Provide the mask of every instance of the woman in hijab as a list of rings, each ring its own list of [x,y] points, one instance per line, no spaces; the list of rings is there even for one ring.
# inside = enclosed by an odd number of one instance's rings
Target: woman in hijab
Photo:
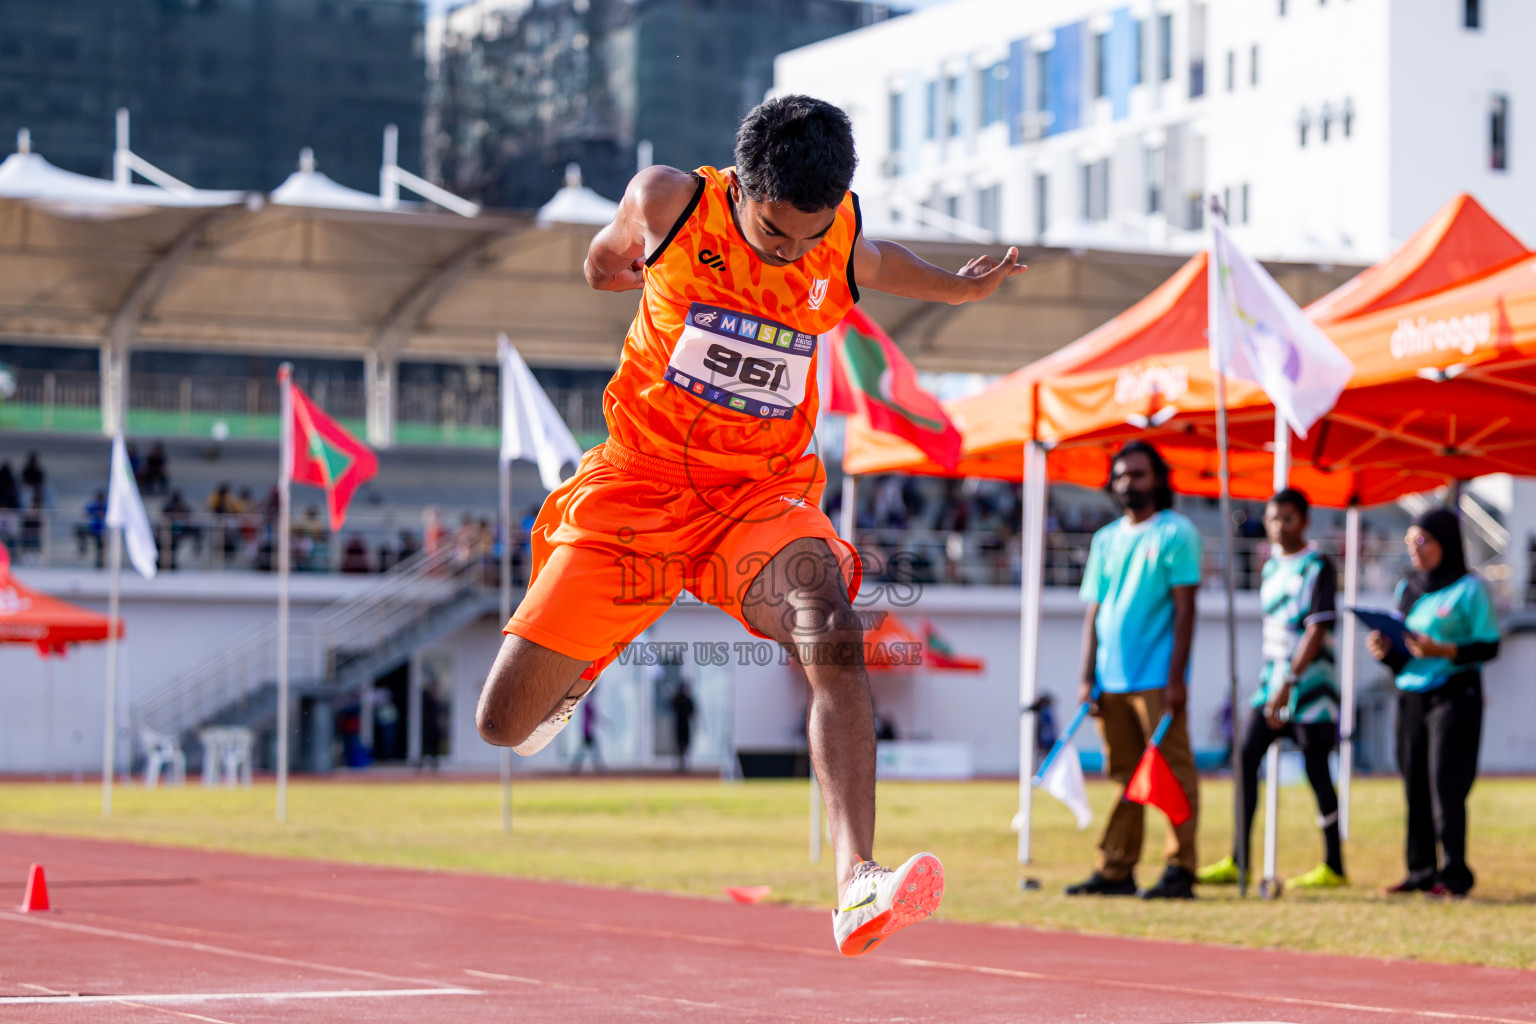
[[[1367,640],[1371,654],[1393,671],[1398,689],[1397,758],[1405,782],[1407,802],[1406,878],[1387,891],[1396,894],[1424,891],[1434,895],[1463,897],[1473,888],[1474,876],[1465,859],[1466,801],[1476,775],[1483,709],[1480,666],[1498,655],[1500,632],[1488,592],[1481,580],[1467,570],[1459,520],[1452,510],[1440,506],[1423,514],[1409,527],[1405,540],[1414,571],[1397,588],[1397,603],[1407,629],[1405,653],[1376,631]]]

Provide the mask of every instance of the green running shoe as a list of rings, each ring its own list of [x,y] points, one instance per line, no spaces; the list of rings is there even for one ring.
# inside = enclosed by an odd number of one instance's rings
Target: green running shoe
[[[1288,887],[1302,889],[1316,889],[1342,887],[1349,884],[1346,877],[1334,871],[1325,863],[1321,863],[1312,870],[1288,882]]]
[[[1234,859],[1229,855],[1220,861],[1199,870],[1196,874],[1196,883],[1210,885],[1222,885],[1237,884],[1239,880],[1239,871]]]

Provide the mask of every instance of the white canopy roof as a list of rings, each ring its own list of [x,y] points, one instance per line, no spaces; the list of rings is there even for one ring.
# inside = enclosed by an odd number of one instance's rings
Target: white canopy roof
[[[537,211],[536,222],[542,226],[558,223],[562,224],[604,226],[611,222],[618,210],[619,204],[603,197],[590,188],[582,184],[579,167],[574,163],[567,166],[564,186]]]
[[[270,201],[280,205],[325,209],[381,211],[387,209],[381,197],[342,185],[317,169],[312,150],[306,147],[300,154],[299,168],[270,193]],[[395,207],[419,207],[419,204],[407,203]]]
[[[63,170],[51,164],[39,154],[24,150],[9,155],[0,165],[0,197],[30,200],[61,216],[103,219],[137,215],[155,207],[202,208],[242,204],[247,194],[240,191],[194,189],[174,190],[138,183],[119,183]]]

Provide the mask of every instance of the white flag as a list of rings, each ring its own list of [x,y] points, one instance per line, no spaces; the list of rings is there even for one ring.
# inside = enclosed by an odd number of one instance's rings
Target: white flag
[[[520,355],[503,333],[498,340],[498,357],[501,375],[502,431],[500,458],[504,461],[528,459],[538,464],[542,483],[547,490],[553,490],[561,484],[560,471],[565,462],[579,463],[583,451]]]
[[[1353,374],[1353,364],[1312,321],[1258,263],[1241,251],[1213,217],[1213,250],[1209,281],[1212,288],[1210,338],[1213,367],[1227,376],[1257,382],[1295,433],[1305,439],[1308,429],[1332,408]]]
[[[127,455],[122,434],[118,432],[113,443],[107,510],[105,520],[106,526],[123,528],[124,543],[131,563],[138,572],[147,579],[155,578],[157,568],[157,549],[152,529],[142,502]]]
[[[1079,756],[1074,744],[1069,739],[1064,745],[1042,780],[1042,788],[1067,806],[1072,812],[1079,830],[1085,829],[1092,821],[1093,817],[1088,799],[1084,777]]]

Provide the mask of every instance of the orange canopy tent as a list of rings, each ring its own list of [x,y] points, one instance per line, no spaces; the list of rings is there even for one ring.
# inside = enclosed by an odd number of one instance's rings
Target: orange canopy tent
[[[0,643],[34,643],[42,655],[63,654],[69,644],[106,641],[109,634],[109,621],[107,616],[97,614],[27,587],[9,573],[4,564],[0,561]],[[122,622],[118,622],[116,634],[119,639],[124,635]]]
[[[951,475],[924,459],[914,447],[850,420],[843,468],[850,473],[889,472],[1022,479],[1024,443],[1032,439],[1055,443],[1047,459],[1049,479],[1097,486],[1107,480],[1110,447],[1133,436],[1157,439],[1172,467],[1175,490],[1210,496],[1218,491],[1218,463],[1213,429],[1182,414],[1208,413],[1215,408],[1215,382],[1204,333],[1208,314],[1207,254],[1198,254],[1142,301],[1077,342],[1000,380],[980,394],[946,404],[962,433],[964,456]],[[1388,259],[1362,273],[1308,309],[1333,334],[1338,323],[1442,291],[1456,281],[1505,268],[1527,255],[1523,246],[1469,195],[1455,197]],[[1254,383],[1228,381],[1228,408],[1249,411],[1243,423],[1259,429],[1233,433],[1232,492],[1237,497],[1262,498],[1272,489],[1273,415],[1266,396]],[[1378,498],[1379,486],[1357,482],[1349,466],[1313,462],[1303,441],[1294,453],[1292,480],[1322,505],[1343,506],[1353,500],[1384,500],[1443,482],[1438,477],[1416,487],[1406,477],[1395,492]]]
[[[1366,302],[1348,318],[1326,321],[1322,326],[1356,368],[1334,408],[1309,431],[1309,437],[1292,441],[1293,481],[1328,506],[1381,503],[1458,480],[1500,472],[1536,476],[1536,418],[1529,413],[1536,395],[1536,258],[1525,253],[1509,254],[1516,242],[1499,228],[1480,258],[1463,247],[1454,263],[1467,270],[1467,279],[1450,287],[1438,287],[1444,276],[1420,272],[1417,281],[1436,290],[1417,295],[1412,288],[1355,288],[1342,299],[1367,298],[1371,291],[1409,297],[1395,305]],[[1073,443],[1110,444],[1137,435],[1170,448],[1215,448],[1214,403],[1201,396],[1163,423],[1143,428],[1115,421],[1111,380],[1083,376],[1054,380],[1041,395],[1042,418],[1080,426]],[[1234,460],[1272,459],[1274,410],[1262,395],[1229,396],[1229,436]],[[1487,215],[1466,196],[1456,202],[1474,224]],[[1319,302],[1329,316],[1347,307],[1334,299],[1351,286]],[[1204,350],[1188,355],[1208,368]],[[1421,240],[1416,236],[1403,250],[1416,249]]]

